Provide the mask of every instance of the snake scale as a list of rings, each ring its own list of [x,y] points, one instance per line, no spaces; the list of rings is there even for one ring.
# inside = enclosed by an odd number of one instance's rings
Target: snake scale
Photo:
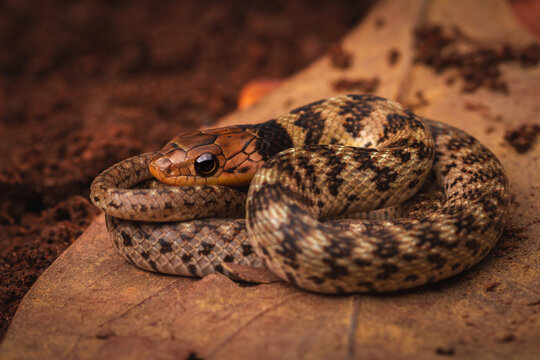
[[[501,235],[510,201],[508,183],[501,164],[489,150],[465,132],[439,122],[421,118],[395,102],[371,95],[342,95],[309,104],[261,124],[236,126],[179,135],[158,152],[140,155],[123,161],[102,172],[91,185],[91,201],[107,214],[107,227],[118,250],[128,262],[146,270],[179,275],[200,277],[217,272],[230,276],[226,263],[265,267],[284,280],[304,289],[324,293],[374,292],[391,291],[413,287],[450,277],[471,267],[487,255]],[[395,217],[404,203],[419,191],[429,177],[444,196],[440,204],[418,216]],[[162,183],[132,188],[154,174]],[[233,187],[223,185],[249,185],[247,195],[241,186]]]

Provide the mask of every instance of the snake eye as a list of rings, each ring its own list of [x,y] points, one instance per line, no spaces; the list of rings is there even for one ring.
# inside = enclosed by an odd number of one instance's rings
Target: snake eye
[[[217,171],[218,167],[218,162],[214,155],[210,153],[204,153],[195,160],[194,167],[197,174],[204,177],[208,177],[212,175]]]

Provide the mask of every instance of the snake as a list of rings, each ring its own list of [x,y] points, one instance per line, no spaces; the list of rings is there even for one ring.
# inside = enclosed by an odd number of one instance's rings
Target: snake
[[[230,264],[267,269],[281,279],[305,290],[321,293],[387,292],[415,287],[445,279],[467,270],[482,260],[495,245],[503,232],[511,199],[508,181],[501,163],[491,151],[466,132],[441,122],[420,117],[396,102],[373,95],[338,95],[314,102],[262,123],[227,127],[180,134],[167,143],[160,151],[138,155],[115,164],[98,175],[91,185],[90,201],[106,213],[107,228],[118,251],[131,264],[148,271],[194,277],[219,273],[234,278]],[[438,190],[442,200],[413,215],[402,214],[407,205],[433,188]]]

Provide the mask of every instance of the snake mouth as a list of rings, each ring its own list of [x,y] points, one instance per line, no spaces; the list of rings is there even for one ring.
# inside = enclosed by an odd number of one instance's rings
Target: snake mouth
[[[167,173],[162,171],[156,164],[152,163],[149,166],[149,170],[152,175],[160,182],[170,186],[179,186],[179,184],[185,184],[189,178],[189,177],[179,175],[172,174],[168,175]]]
[[[174,164],[168,157],[158,153],[152,159],[148,166],[150,172],[155,178],[164,183],[168,185],[176,185],[180,182],[178,178],[185,178],[191,175],[185,167],[181,168]]]

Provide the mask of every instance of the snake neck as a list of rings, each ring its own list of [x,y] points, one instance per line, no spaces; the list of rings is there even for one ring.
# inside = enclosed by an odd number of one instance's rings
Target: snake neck
[[[260,124],[252,125],[257,135],[255,146],[258,153],[262,156],[265,161],[282,151],[293,147],[296,145],[287,130],[278,120],[274,119]]]

